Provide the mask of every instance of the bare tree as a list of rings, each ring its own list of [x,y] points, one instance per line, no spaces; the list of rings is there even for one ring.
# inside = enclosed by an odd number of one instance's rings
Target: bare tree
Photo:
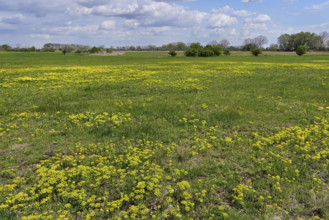
[[[319,35],[321,38],[322,43],[325,44],[329,39],[329,33],[325,31],[323,33],[322,31]]]
[[[215,46],[213,45],[218,45],[218,42],[216,40],[212,40],[214,41],[209,42],[209,45]]]
[[[228,48],[230,44],[230,42],[228,40],[224,39],[222,40],[221,40],[219,44],[224,50]]]
[[[253,39],[249,38],[245,39],[244,40],[243,45],[251,44],[255,44],[254,43]]]
[[[266,36],[260,35],[256,37],[252,40],[255,42],[253,42],[258,48],[262,48],[263,46],[264,45],[268,43],[268,40]]]

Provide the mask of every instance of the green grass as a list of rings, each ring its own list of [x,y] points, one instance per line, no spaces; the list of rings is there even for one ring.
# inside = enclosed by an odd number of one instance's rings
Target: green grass
[[[269,53],[256,57],[244,54],[206,58],[196,58],[184,57],[181,53],[175,58],[163,52],[146,53],[127,53],[121,56],[91,56],[78,54],[44,53],[0,53],[0,219],[13,219],[27,217],[38,219],[66,218],[71,219],[143,218],[172,219],[247,219],[300,218],[304,219],[329,218],[328,170],[329,160],[329,103],[329,56],[325,54],[308,54],[302,57],[292,54]]]

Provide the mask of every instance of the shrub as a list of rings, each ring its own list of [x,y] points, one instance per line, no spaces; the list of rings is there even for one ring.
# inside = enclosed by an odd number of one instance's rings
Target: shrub
[[[298,48],[296,50],[296,54],[300,56],[301,56],[307,53],[307,47],[303,45],[302,45],[298,46]]]
[[[171,50],[171,52],[170,50],[168,54],[172,56],[173,57],[175,57],[177,54],[177,52],[173,50]]]
[[[204,47],[199,43],[195,43],[191,44],[189,49],[185,51],[185,56],[190,56],[194,57],[196,56],[205,57],[216,56],[220,56],[223,52],[223,50],[221,46],[217,45],[211,46],[213,45],[207,45]]]
[[[214,51],[210,48],[204,47],[206,48],[201,48],[198,52],[198,56],[203,57],[208,57],[213,56],[215,55]]]
[[[198,50],[193,48],[189,48],[189,49],[185,51],[185,56],[187,56],[194,57],[198,55]]]
[[[257,48],[253,49],[249,51],[255,56],[258,56],[259,54],[263,54],[262,53],[261,49]]]
[[[111,49],[107,49],[106,52],[110,54],[112,53],[112,50]]]
[[[231,53],[230,49],[225,49],[224,51],[224,55],[228,55],[226,56],[231,55]]]
[[[216,56],[220,56],[223,52],[223,48],[222,47],[218,45],[214,45],[213,47],[212,45],[212,49],[214,53]]]
[[[102,52],[102,49],[97,47],[94,47],[90,49],[89,52],[92,53],[98,53]]]

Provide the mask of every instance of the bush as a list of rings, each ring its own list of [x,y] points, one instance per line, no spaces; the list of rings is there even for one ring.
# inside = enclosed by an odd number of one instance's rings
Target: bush
[[[219,56],[223,53],[223,50],[221,46],[217,45],[213,46],[211,45],[207,45],[204,47],[199,43],[194,43],[192,44],[191,44],[189,49],[185,51],[185,56],[190,56],[194,57],[197,56],[202,57]]]
[[[253,49],[249,51],[255,56],[258,56],[259,54],[263,54],[262,53],[261,49],[257,48]]]
[[[189,49],[185,51],[185,56],[194,57],[198,55],[198,50],[193,48],[189,48]]]
[[[231,55],[231,53],[230,49],[225,49],[224,51],[224,55],[228,55],[226,56]]]
[[[173,57],[175,57],[177,54],[177,52],[173,50],[171,50],[171,52],[170,50],[168,54],[172,56]]]
[[[106,52],[110,54],[112,53],[112,50],[111,49],[107,49]]]
[[[307,47],[303,45],[302,45],[298,46],[298,47],[296,51],[296,54],[300,56],[301,56],[307,53]]]
[[[94,47],[90,49],[89,52],[92,53],[98,53],[102,52],[102,48]]]
[[[219,56],[223,53],[223,48],[222,47],[218,45],[214,45],[213,47],[212,45],[212,49],[214,53],[214,55]]]
[[[215,54],[213,50],[209,48],[205,47],[206,48],[201,48],[198,52],[198,56],[203,57],[207,57],[214,56]]]

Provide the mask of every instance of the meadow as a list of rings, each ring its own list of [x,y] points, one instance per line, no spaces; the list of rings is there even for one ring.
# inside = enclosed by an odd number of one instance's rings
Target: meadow
[[[263,55],[258,57],[237,55],[205,58],[191,58],[182,56],[172,57],[165,53],[127,53],[121,56],[91,56],[80,54],[42,53],[0,53],[0,219],[210,219],[329,219],[329,56],[324,54],[312,54],[300,57],[292,54],[278,55]]]

